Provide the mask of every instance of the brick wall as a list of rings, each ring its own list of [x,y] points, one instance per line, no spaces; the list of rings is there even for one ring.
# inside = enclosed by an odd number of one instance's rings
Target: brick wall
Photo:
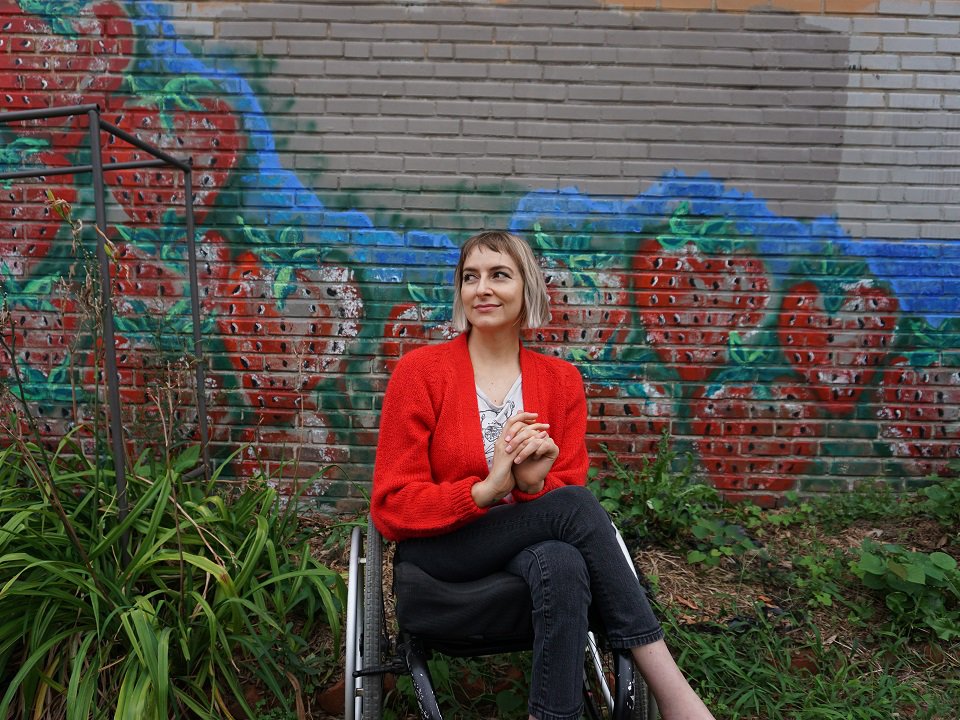
[[[628,460],[647,455],[664,429],[698,457],[702,474],[731,495],[771,502],[784,490],[836,490],[878,476],[897,482],[924,477],[960,457],[960,121],[960,2],[785,0],[770,3],[638,1],[615,5],[588,0],[493,2],[98,2],[64,17],[57,3],[0,1],[3,109],[98,101],[107,119],[172,152],[195,158],[209,410],[219,454],[250,441],[233,469],[246,474],[259,465],[286,478],[310,478],[330,461],[343,467],[310,487],[323,498],[357,497],[373,460],[379,402],[392,362],[407,346],[448,336],[450,274],[459,241],[480,228],[507,227],[525,235],[539,252],[552,288],[554,319],[528,342],[577,362],[588,385],[591,449],[602,464],[601,442]],[[160,384],[190,385],[173,365],[191,328],[184,306],[186,269],[179,180],[171,173],[125,171],[108,175],[110,234],[115,247],[120,361],[131,439],[156,436],[169,412],[154,407]],[[83,331],[77,299],[57,292],[51,280],[69,273],[69,233],[41,202],[49,187],[89,220],[93,201],[87,178],[9,183],[0,193],[0,264],[29,395],[50,433],[61,432],[74,407],[90,414],[96,343]],[[83,123],[1,128],[5,163],[69,165],[85,161]],[[190,428],[190,392],[183,391],[175,429]],[[136,153],[117,142],[106,149],[112,160],[132,160]]]

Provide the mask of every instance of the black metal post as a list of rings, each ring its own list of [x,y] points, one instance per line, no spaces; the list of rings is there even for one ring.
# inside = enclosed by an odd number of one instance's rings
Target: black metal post
[[[95,106],[87,112],[89,124],[89,136],[97,233],[96,253],[100,270],[103,331],[103,340],[108,388],[112,452],[118,497],[118,515],[121,523],[128,513],[127,489],[125,473],[125,451],[119,399],[119,379],[117,365],[111,292],[110,262],[105,245],[107,228],[106,223],[105,193],[100,138],[99,108]],[[125,561],[127,557],[127,538],[125,533],[121,540],[121,554]]]
[[[211,472],[208,442],[208,431],[205,395],[205,374],[201,327],[198,273],[197,269],[194,214],[192,184],[192,168],[188,167],[184,172],[184,182],[186,217],[186,225],[189,273],[194,351],[198,416],[205,479],[209,480]]]

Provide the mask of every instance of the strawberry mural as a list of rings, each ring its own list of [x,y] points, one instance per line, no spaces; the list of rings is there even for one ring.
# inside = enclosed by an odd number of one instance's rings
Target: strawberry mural
[[[835,415],[849,415],[854,411],[865,388],[869,386],[891,347],[897,320],[898,303],[891,295],[865,281],[843,285],[836,296],[827,295],[813,280],[792,286],[785,294],[777,325],[777,335],[785,356],[794,369],[805,379],[813,393]]]

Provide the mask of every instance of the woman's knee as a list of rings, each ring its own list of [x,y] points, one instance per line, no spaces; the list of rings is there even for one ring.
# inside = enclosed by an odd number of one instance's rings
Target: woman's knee
[[[574,515],[588,518],[589,522],[609,522],[609,516],[591,491],[587,487],[571,485],[562,487],[548,493],[544,497],[556,496],[552,500],[562,505]]]
[[[572,545],[559,541],[547,541],[528,549],[536,559],[536,569],[541,583],[548,584],[562,593],[582,592],[588,595],[590,585],[588,569],[580,551]]]

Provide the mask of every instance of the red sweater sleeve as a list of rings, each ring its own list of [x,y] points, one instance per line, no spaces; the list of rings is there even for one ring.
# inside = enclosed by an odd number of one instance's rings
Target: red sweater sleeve
[[[472,486],[484,478],[476,476],[441,479],[431,467],[432,462],[442,462],[442,449],[431,448],[442,399],[443,368],[433,366],[415,353],[401,359],[388,384],[382,409],[371,500],[371,511],[375,524],[385,538],[393,541],[441,534],[448,532],[484,514],[486,510],[478,507],[471,494]]]
[[[539,493],[529,494],[515,488],[512,492],[514,499],[520,502],[530,501],[550,491],[566,485],[584,485],[589,467],[589,460],[585,442],[587,417],[586,401],[582,377],[574,366],[564,363],[566,371],[559,385],[559,392],[552,396],[551,419],[551,432],[559,450],[558,457],[545,479],[543,488]]]

